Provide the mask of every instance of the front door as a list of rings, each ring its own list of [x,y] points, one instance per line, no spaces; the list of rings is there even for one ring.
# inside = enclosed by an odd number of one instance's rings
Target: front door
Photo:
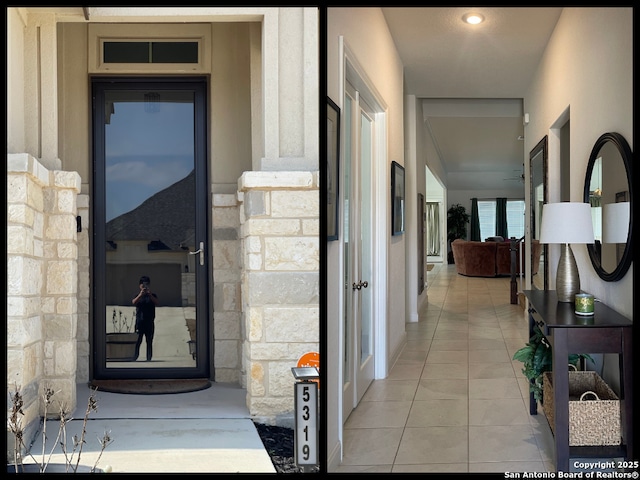
[[[209,376],[208,309],[209,286],[208,214],[210,210],[208,188],[206,106],[207,82],[202,78],[97,78],[92,81],[94,157],[93,200],[93,297],[92,310],[94,378],[192,378]],[[148,293],[141,291],[148,279]]]

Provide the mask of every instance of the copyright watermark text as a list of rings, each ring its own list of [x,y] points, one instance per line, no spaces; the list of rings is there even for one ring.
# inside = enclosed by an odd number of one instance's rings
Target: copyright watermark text
[[[504,472],[504,479],[638,479],[640,475],[638,471],[639,465],[639,461],[615,461],[574,461],[572,466],[579,471],[571,472]]]

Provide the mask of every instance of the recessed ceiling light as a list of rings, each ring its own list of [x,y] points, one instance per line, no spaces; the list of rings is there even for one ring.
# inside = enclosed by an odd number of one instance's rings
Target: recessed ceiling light
[[[463,16],[463,20],[467,23],[472,24],[478,24],[483,22],[484,21],[484,17],[480,14],[472,13],[468,13]]]

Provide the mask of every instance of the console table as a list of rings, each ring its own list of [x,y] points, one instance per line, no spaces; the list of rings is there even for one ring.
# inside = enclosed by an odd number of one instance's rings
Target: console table
[[[574,303],[559,302],[555,291],[547,290],[524,290],[524,294],[529,302],[529,331],[531,335],[536,324],[552,345],[552,373],[554,389],[554,421],[556,464],[556,472],[570,472],[569,458],[617,458],[633,459],[633,423],[632,330],[633,322],[600,302],[596,302],[593,316],[583,316],[574,314]],[[617,353],[619,358],[620,378],[620,404],[622,444],[615,446],[569,446],[569,430],[568,357],[569,353]],[[530,398],[530,414],[537,414],[537,404],[532,392]]]

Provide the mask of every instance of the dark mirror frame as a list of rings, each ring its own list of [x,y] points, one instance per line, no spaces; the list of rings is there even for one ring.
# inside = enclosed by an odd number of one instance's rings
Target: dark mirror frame
[[[395,236],[404,234],[405,230],[405,171],[404,167],[395,161],[392,161],[391,170],[391,177],[392,225],[392,235]]]
[[[542,172],[543,194],[543,204],[548,203],[548,136],[545,135],[530,152],[530,204],[531,240],[535,239],[536,225],[535,208],[534,204],[535,200],[534,169],[534,161],[541,153],[542,157]],[[548,250],[548,244],[542,245],[543,272],[538,271],[538,275],[543,274],[543,289],[547,290],[549,285]],[[536,288],[534,284],[533,275],[531,275],[531,279],[532,289]],[[533,242],[531,242],[532,259],[533,261]],[[531,269],[533,272],[533,264]]]
[[[601,279],[611,282],[618,281],[624,277],[628,270],[632,261],[633,213],[633,192],[632,169],[632,151],[627,141],[621,134],[614,132],[609,132],[601,135],[595,143],[590,156],[586,172],[583,198],[585,203],[589,203],[591,179],[595,162],[602,147],[608,142],[612,142],[617,148],[621,156],[623,161],[627,179],[630,207],[630,213],[629,228],[626,245],[620,261],[612,272],[608,272],[602,267],[600,257],[597,252],[594,244],[587,244],[588,251],[593,267]]]

